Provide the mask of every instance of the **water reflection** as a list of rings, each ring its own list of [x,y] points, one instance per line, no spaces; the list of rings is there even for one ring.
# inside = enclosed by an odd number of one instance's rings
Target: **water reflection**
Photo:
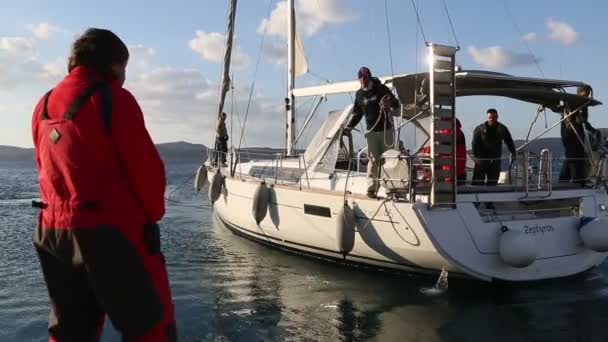
[[[579,277],[521,285],[487,284],[450,278],[448,291],[439,296],[425,296],[419,289],[434,286],[436,278],[410,275],[398,275],[343,267],[274,250],[234,235],[214,219],[206,197],[206,188],[197,195],[190,184],[175,195],[175,202],[168,202],[167,215],[161,224],[163,243],[175,305],[180,341],[502,341],[608,341],[608,288],[607,284],[608,264]],[[31,241],[36,212],[23,200],[35,193],[35,173],[28,169],[9,170],[0,168],[0,174],[21,186],[0,182],[0,267],[0,341],[43,341],[47,338],[48,299]],[[187,165],[182,168],[169,169],[170,192],[197,167]],[[120,341],[119,337],[107,323],[102,341]]]
[[[384,341],[509,341],[527,340],[542,341],[608,341],[608,333],[603,328],[607,322],[605,267],[578,277],[561,280],[522,285],[510,284],[488,284],[450,278],[450,289],[442,296],[426,296],[418,290],[433,285],[436,279],[422,276],[390,274],[342,267],[280,252],[231,234],[217,221],[215,229],[218,239],[231,242],[225,246],[226,255],[242,255],[247,260],[227,278],[245,280],[247,291],[238,290],[235,286],[216,284],[219,297],[218,320],[223,326],[240,327],[236,331],[223,335],[232,340],[326,340],[357,341],[369,340]]]

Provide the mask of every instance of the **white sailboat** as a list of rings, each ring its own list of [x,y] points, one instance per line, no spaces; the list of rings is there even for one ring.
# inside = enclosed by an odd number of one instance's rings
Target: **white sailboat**
[[[288,0],[288,42],[287,136],[286,153],[270,159],[241,161],[238,149],[230,152],[228,167],[215,167],[209,160],[201,166],[196,178],[197,190],[209,178],[209,195],[216,217],[230,230],[251,239],[289,251],[351,264],[435,274],[442,270],[482,280],[530,281],[568,276],[587,271],[606,260],[608,246],[608,198],[604,183],[606,176],[606,159],[599,160],[591,181],[585,187],[569,184],[554,184],[552,173],[552,154],[546,150],[536,157],[520,147],[516,165],[510,170],[510,182],[491,187],[458,185],[455,176],[456,155],[454,121],[456,98],[463,96],[502,96],[535,104],[563,115],[564,119],[589,106],[600,105],[598,101],[567,92],[573,87],[584,86],[584,82],[518,77],[485,71],[457,71],[456,58],[458,48],[433,44],[428,44],[429,66],[425,72],[379,78],[398,96],[402,108],[394,116],[401,123],[393,132],[398,143],[401,126],[414,124],[426,133],[430,151],[425,155],[420,147],[412,156],[397,146],[385,153],[377,198],[366,197],[367,175],[357,169],[363,160],[352,148],[352,138],[342,132],[351,115],[352,105],[331,112],[304,152],[297,155],[293,144],[296,139],[294,102],[298,97],[321,96],[357,91],[359,83],[354,81],[299,88],[294,84],[297,61],[294,0]],[[222,112],[228,81],[236,1],[232,0],[229,18],[222,91],[218,113]],[[418,173],[423,168],[430,172],[430,180],[419,180]],[[539,166],[536,174],[528,173],[534,164]],[[494,209],[486,209],[483,203],[494,203]]]

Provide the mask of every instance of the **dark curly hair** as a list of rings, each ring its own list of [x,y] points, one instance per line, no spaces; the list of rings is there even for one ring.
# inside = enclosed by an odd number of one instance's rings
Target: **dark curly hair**
[[[105,77],[111,77],[115,76],[112,70],[113,65],[126,63],[129,58],[129,52],[127,47],[119,37],[109,30],[96,28],[89,28],[79,37],[73,43],[68,61],[68,73],[78,66],[86,66],[91,68]]]

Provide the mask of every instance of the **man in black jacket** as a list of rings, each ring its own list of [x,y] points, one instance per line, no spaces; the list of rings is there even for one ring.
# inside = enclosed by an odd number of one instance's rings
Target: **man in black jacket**
[[[496,109],[492,108],[487,110],[487,121],[475,128],[473,135],[472,145],[475,164],[472,185],[483,185],[494,186],[497,184],[500,172],[502,149],[502,142],[506,144],[513,158],[516,156],[516,150],[510,133],[507,127],[497,121],[498,114]]]
[[[586,141],[588,136],[593,149],[594,145],[598,144],[602,138],[598,136],[599,132],[588,123],[588,107],[580,109],[579,113],[574,114],[561,122],[561,137],[565,150],[565,159],[559,177],[560,182],[574,182],[584,184],[588,179],[590,167],[590,156],[585,146]],[[577,89],[577,95],[591,97],[591,87],[587,86],[582,86]]]
[[[366,126],[366,131],[365,135],[368,147],[368,154],[370,161],[368,164],[368,176],[371,180],[367,190],[367,194],[370,198],[375,196],[379,187],[379,183],[377,179],[379,175],[381,163],[381,157],[384,152],[394,146],[394,138],[393,125],[390,114],[395,109],[399,106],[399,102],[390,90],[377,78],[373,78],[370,70],[366,67],[361,67],[358,72],[358,78],[362,87],[357,91],[353,109],[353,116],[345,128],[345,133],[347,133],[360,122],[363,116],[365,116]]]

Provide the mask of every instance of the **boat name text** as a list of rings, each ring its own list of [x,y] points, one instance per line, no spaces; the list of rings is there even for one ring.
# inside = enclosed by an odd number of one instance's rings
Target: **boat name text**
[[[530,234],[534,235],[538,233],[541,233],[550,232],[554,231],[554,227],[551,225],[535,225],[527,226],[529,225],[524,225],[524,230],[525,234]]]

